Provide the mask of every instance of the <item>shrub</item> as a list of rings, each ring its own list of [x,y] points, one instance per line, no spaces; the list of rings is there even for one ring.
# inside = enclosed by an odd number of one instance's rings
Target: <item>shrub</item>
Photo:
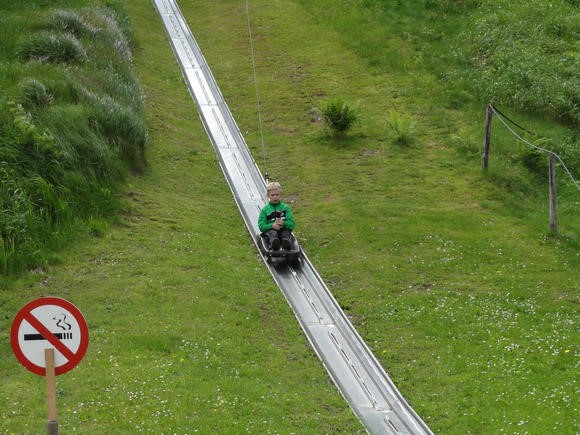
[[[402,145],[408,145],[412,142],[414,133],[414,129],[416,124],[417,123],[407,116],[401,115],[395,110],[389,110],[389,116],[388,123],[395,133],[395,143]]]
[[[322,109],[323,118],[328,126],[335,135],[342,134],[349,130],[359,117],[358,112],[347,103],[337,97],[336,99],[329,101]]]

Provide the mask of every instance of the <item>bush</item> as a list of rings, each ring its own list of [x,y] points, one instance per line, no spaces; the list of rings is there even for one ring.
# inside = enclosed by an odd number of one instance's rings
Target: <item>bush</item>
[[[408,145],[412,143],[416,122],[407,116],[401,115],[395,110],[389,110],[389,116],[388,123],[395,133],[395,143],[402,145]]]
[[[323,117],[327,125],[335,135],[343,134],[350,129],[359,118],[358,111],[353,108],[347,103],[339,98],[329,101],[322,109]]]

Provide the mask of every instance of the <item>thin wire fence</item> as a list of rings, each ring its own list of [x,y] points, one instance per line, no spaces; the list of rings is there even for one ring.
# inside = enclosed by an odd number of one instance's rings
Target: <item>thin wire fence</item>
[[[487,108],[484,144],[482,156],[482,163],[484,170],[488,167],[490,143],[491,141],[491,127],[493,115],[497,117],[504,127],[520,141],[535,150],[540,152],[545,153],[549,156],[549,178],[548,182],[549,190],[550,227],[553,234],[558,234],[557,192],[556,171],[556,161],[558,161],[578,191],[580,191],[580,186],[560,156],[554,152],[530,142],[517,133],[508,123],[509,122],[516,127],[536,137],[540,138],[542,137],[523,127],[511,120],[490,103]]]
[[[502,113],[491,103],[489,106],[494,115],[497,117],[507,130],[511,132],[518,140],[524,143],[534,149],[538,151],[546,153],[549,155],[551,155],[558,160],[560,164],[566,173],[572,181],[575,187],[580,191],[580,186],[576,180],[573,175],[559,155],[552,151],[538,146],[528,141],[522,137],[508,125],[507,120],[522,130],[535,136],[540,137],[540,136],[519,125],[510,119]]]

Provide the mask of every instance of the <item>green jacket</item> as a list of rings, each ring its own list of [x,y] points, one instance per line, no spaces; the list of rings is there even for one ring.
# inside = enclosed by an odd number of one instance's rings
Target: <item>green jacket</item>
[[[278,214],[284,221],[284,228],[292,231],[295,227],[292,211],[288,205],[282,202],[274,205],[270,202],[261,209],[258,221],[258,226],[261,232],[265,232],[271,230]]]

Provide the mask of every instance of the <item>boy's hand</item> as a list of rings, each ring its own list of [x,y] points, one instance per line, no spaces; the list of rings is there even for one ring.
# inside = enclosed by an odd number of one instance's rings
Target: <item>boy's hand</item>
[[[280,218],[277,218],[274,224],[273,223],[273,228],[277,230],[278,230],[282,229],[284,225],[284,221]]]

